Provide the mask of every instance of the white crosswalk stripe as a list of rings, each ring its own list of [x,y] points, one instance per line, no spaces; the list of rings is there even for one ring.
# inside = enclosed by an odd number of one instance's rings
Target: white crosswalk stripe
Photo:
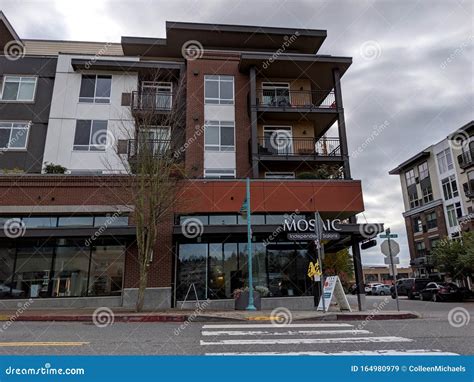
[[[416,341],[409,338],[389,335],[377,336],[367,329],[361,330],[348,323],[295,323],[284,325],[262,323],[260,324],[223,324],[203,325],[201,332],[203,337],[200,341],[200,345],[210,350],[218,350],[214,352],[206,352],[205,355],[228,356],[246,356],[250,355],[267,356],[283,355],[292,356],[353,355],[456,355],[456,353],[447,352],[437,349],[404,349],[410,345],[406,345],[401,349],[388,349],[386,344],[409,344]],[[333,351],[327,350],[327,346],[340,344],[354,344],[361,347],[365,344],[372,345],[371,349]],[[286,345],[292,347],[285,352],[285,347],[271,347],[274,345]],[[376,344],[385,345],[383,349],[373,349]],[[236,350],[245,350],[243,351],[226,351],[228,346]],[[256,351],[247,351],[249,346],[256,347]],[[259,349],[260,345],[263,349]]]

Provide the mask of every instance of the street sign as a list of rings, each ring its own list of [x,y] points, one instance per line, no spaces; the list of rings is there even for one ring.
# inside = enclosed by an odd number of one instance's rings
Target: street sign
[[[324,284],[323,295],[322,295],[319,303],[317,309],[319,311],[321,310],[327,312],[334,297],[335,298],[341,311],[346,310],[350,312],[352,311],[345,294],[343,289],[342,284],[338,276],[330,276],[326,278]]]
[[[317,276],[321,276],[321,272],[319,268],[319,264],[317,261],[316,263],[310,262],[309,264],[307,273],[308,277],[314,279],[316,275]]]
[[[361,245],[361,249],[364,250],[373,247],[377,245],[377,240],[373,239],[362,243]]]
[[[380,234],[379,237],[382,238],[398,238],[398,234]]]
[[[393,256],[392,259],[393,260],[393,264],[400,264],[400,258],[399,258],[395,256]],[[384,263],[387,265],[388,265],[392,264],[389,257],[385,257],[384,259]]]
[[[382,242],[381,246],[381,250],[384,255],[388,257],[393,256],[395,256],[400,253],[400,248],[397,242],[393,240],[386,240]],[[390,248],[391,250],[391,255],[390,252]],[[390,247],[389,245],[390,242]]]

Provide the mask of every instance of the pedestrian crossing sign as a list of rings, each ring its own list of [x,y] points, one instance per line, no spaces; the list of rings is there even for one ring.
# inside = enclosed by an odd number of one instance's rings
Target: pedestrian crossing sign
[[[319,267],[319,263],[318,262],[312,263],[314,262],[310,262],[308,268],[307,274],[309,278],[313,278],[316,276],[321,276],[321,272]]]

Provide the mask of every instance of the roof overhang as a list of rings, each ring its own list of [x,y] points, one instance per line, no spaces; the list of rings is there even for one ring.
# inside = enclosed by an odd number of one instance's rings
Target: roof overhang
[[[96,70],[119,71],[124,71],[128,72],[139,71],[146,69],[157,69],[180,70],[184,69],[184,63],[169,61],[154,61],[112,60],[102,60],[80,59],[72,59],[71,64],[74,70]]]
[[[6,45],[12,42],[16,42],[16,47],[24,48],[24,44],[2,11],[0,11],[0,53],[7,53]]]
[[[427,158],[431,155],[429,151],[423,151],[412,157],[395,168],[390,171],[389,172],[390,175],[398,175],[405,169],[413,165],[419,161]]]
[[[40,238],[45,237],[49,238],[56,237],[93,237],[97,232],[98,227],[59,227],[57,228],[29,228],[25,230],[23,238]],[[136,226],[127,226],[125,227],[108,227],[101,233],[101,237],[135,237],[136,233]],[[9,238],[3,230],[0,230],[0,238]]]
[[[182,48],[188,42],[198,42],[206,50],[266,51],[275,51],[282,49],[293,52],[316,54],[327,36],[326,30],[321,30],[294,28],[283,28],[252,26],[175,22],[169,21],[166,25],[166,38],[121,37],[124,55],[133,55],[163,57],[182,57]]]
[[[474,121],[471,121],[466,124],[458,129],[453,133],[448,136],[449,141],[450,140],[455,140],[464,139],[470,137],[474,135]],[[464,132],[465,134],[461,133],[461,135],[460,132]]]
[[[283,54],[277,55],[270,53],[260,53],[242,53],[239,68],[241,72],[247,73],[253,65],[257,70],[257,75],[267,78],[308,78],[316,85],[315,89],[330,90],[334,88],[333,77],[333,69],[339,69],[341,78],[352,63],[352,57],[342,57],[302,54]]]

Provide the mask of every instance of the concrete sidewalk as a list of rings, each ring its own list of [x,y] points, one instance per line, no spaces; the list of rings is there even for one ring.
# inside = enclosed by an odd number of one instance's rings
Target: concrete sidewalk
[[[96,322],[112,318],[113,322],[202,322],[237,321],[273,321],[277,322],[310,321],[387,320],[413,319],[422,317],[419,313],[407,311],[382,311],[348,312],[330,311],[326,313],[314,311],[281,311],[277,313],[273,311],[257,311],[253,312],[241,311],[183,310],[173,309],[157,311],[152,311],[137,313],[133,311],[119,308],[99,308],[95,309],[58,309],[40,310],[28,309],[23,312],[0,310],[0,321],[21,321]]]

